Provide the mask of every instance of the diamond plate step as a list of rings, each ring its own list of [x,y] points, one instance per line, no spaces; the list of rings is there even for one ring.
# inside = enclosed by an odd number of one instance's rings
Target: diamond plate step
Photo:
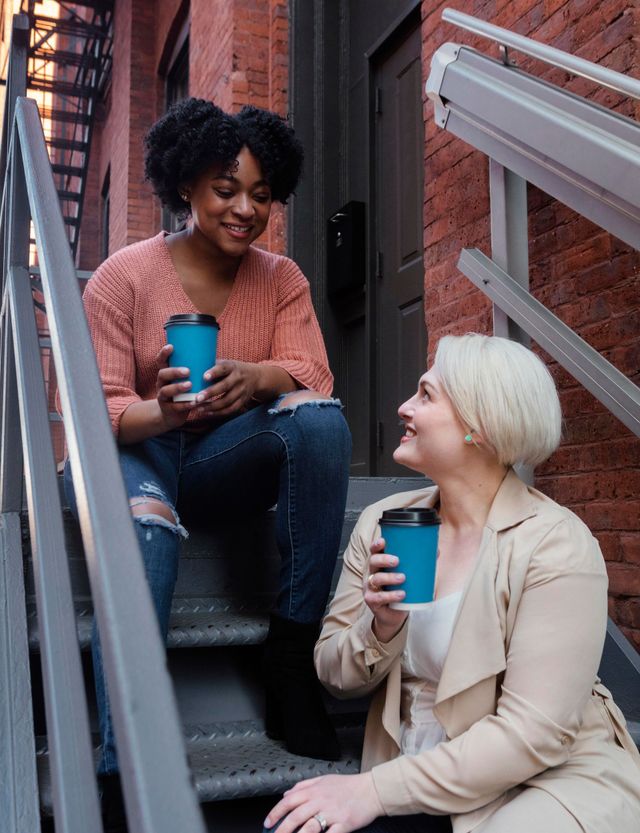
[[[337,729],[343,751],[343,759],[334,763],[288,754],[281,742],[270,740],[259,723],[252,721],[193,728],[188,738],[187,750],[195,780],[197,794],[200,801],[205,802],[280,794],[301,780],[331,773],[353,774],[359,772],[363,733],[363,725],[344,725]]]
[[[281,742],[269,739],[258,721],[248,721],[187,727],[185,731],[185,743],[198,798],[200,803],[280,794],[301,780],[327,774],[353,774],[359,772],[362,743],[364,728],[361,724],[361,716],[342,716],[337,729],[343,751],[343,759],[334,763],[293,755],[286,751]],[[40,738],[37,745],[37,762],[42,815],[50,816],[52,812],[52,791],[46,739]],[[93,756],[98,763],[99,750],[96,746]]]
[[[221,609],[220,600],[205,598],[175,598],[173,604],[167,643],[169,648],[195,648],[206,647],[252,645],[261,643],[266,638],[268,627],[268,614],[255,610]],[[93,621],[92,608],[86,607],[77,610],[76,624],[79,642],[82,650],[88,650],[90,646]],[[32,651],[39,650],[39,638],[35,608],[31,607],[28,613],[29,635],[29,646]]]

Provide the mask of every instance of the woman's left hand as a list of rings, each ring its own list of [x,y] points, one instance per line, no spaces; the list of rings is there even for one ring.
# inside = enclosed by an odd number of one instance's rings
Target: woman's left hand
[[[318,815],[325,820],[327,833],[348,833],[358,830],[384,814],[370,772],[356,775],[328,775],[300,782],[284,794],[283,798],[270,812],[265,820],[265,827],[273,827],[282,817],[283,819],[276,833],[321,833],[319,820],[314,816]]]
[[[205,374],[205,379],[212,383],[196,397],[199,415],[203,417],[225,417],[234,415],[246,410],[258,386],[260,366],[252,363],[229,360],[221,360]]]

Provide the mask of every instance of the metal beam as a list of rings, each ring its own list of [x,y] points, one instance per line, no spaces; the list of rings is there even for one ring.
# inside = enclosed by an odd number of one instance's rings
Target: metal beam
[[[52,148],[63,150],[75,151],[84,153],[88,151],[88,147],[86,142],[82,141],[68,139],[64,138],[52,137],[47,139],[47,145]]]
[[[94,9],[100,12],[105,12],[112,9],[114,0],[70,0],[70,2],[64,2],[64,0],[58,0],[61,6],[65,7],[69,6],[74,7],[80,6]]]
[[[90,86],[82,86],[71,81],[63,81],[46,77],[40,78],[31,74],[29,81],[29,89],[46,92],[52,94],[70,97],[85,98],[92,98],[96,92],[94,87]]]
[[[499,267],[516,279],[521,286],[528,290],[529,284],[528,229],[527,194],[526,181],[501,165],[491,158],[489,163],[492,259]],[[513,339],[528,346],[528,336],[517,324],[507,317],[503,310],[494,304],[493,313],[494,335]]]
[[[2,381],[0,392],[2,399],[0,403],[0,441],[1,445],[0,460],[0,512],[19,512],[22,505],[23,465],[19,417],[17,406],[17,393],[12,335],[10,317],[5,313],[2,318],[1,336],[2,352]]]
[[[66,176],[71,176],[82,177],[84,170],[84,168],[77,166],[73,166],[62,164],[55,163],[51,165],[51,169],[54,174]]]
[[[52,34],[59,35],[68,35],[78,37],[94,37],[100,39],[106,36],[104,30],[98,25],[94,25],[77,17],[73,19],[65,19],[55,18],[40,14],[35,16],[33,29],[37,32],[48,35]]]
[[[637,187],[640,177],[640,124],[465,47],[446,44],[434,53],[431,73],[427,82],[427,94],[435,103],[437,124],[482,151],[502,165],[561,201],[636,248],[640,248],[640,191]]]
[[[29,33],[29,18],[24,14],[14,16],[11,40],[11,59],[9,64],[4,121],[0,159],[2,182],[2,210],[0,226],[2,246],[2,299],[9,268],[12,262],[27,263],[29,246],[29,219],[27,207],[24,226],[19,227],[9,222],[15,203],[19,203],[23,210],[27,200],[23,182],[14,183],[12,167],[7,164],[9,157],[13,123],[17,98],[25,95],[27,75],[27,52]],[[5,308],[2,317],[2,353],[0,389],[0,512],[19,512],[22,505],[23,462],[22,456],[14,358],[10,319]]]
[[[76,192],[69,191],[65,190],[58,190],[58,196],[60,200],[71,201],[77,201],[80,199],[80,195]]]
[[[40,822],[29,657],[20,515],[16,512],[0,513],[0,639],[0,746],[0,800],[3,833],[40,833]]]
[[[43,108],[41,115],[43,120],[49,120],[61,123],[76,123],[84,125],[88,125],[91,121],[91,116],[84,112],[77,110],[63,110],[59,109]]]
[[[640,389],[623,374],[524,289],[517,282],[477,249],[463,249],[457,266],[464,274],[511,318],[523,328],[536,342],[636,435],[640,436]]]
[[[491,230],[491,244],[493,261],[516,280],[526,291],[529,287],[527,185],[525,180],[505,168],[494,160],[489,159]],[[530,342],[529,335],[494,302],[493,307],[493,327],[494,335],[509,338],[529,348]],[[531,486],[534,482],[534,468],[529,465],[517,465],[517,472],[520,478]]]
[[[84,52],[73,52],[51,49],[38,49],[30,52],[30,58],[37,61],[51,62],[68,66],[80,66],[88,69],[92,69],[98,67],[99,63],[98,59],[91,55]]]

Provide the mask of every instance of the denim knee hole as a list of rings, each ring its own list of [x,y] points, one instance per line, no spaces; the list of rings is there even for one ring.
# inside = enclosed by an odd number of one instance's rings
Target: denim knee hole
[[[293,416],[299,408],[310,407],[318,408],[331,407],[335,407],[342,410],[343,406],[340,399],[334,398],[316,398],[304,400],[280,407],[280,403],[290,394],[284,394],[276,400],[275,406],[267,411],[271,415],[287,414]]]
[[[134,521],[142,526],[153,527],[161,527],[166,529],[184,539],[188,538],[188,531],[179,523],[173,524],[165,518],[156,514],[151,513],[132,517]],[[152,530],[148,529],[145,540],[150,541],[152,537]]]

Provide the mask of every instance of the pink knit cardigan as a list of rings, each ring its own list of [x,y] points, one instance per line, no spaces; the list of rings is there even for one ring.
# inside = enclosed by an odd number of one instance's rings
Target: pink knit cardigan
[[[117,435],[122,414],[131,403],[155,398],[157,371],[156,355],[166,341],[163,325],[172,314],[198,312],[181,285],[162,232],[154,237],[119,250],[100,266],[89,281],[84,293],[84,305],[94,345],[113,431]],[[289,373],[301,388],[313,389],[327,396],[331,395],[333,382],[320,329],[312,306],[308,282],[294,262],[287,258],[250,247],[240,264],[231,294],[219,319],[218,357],[281,367]]]

